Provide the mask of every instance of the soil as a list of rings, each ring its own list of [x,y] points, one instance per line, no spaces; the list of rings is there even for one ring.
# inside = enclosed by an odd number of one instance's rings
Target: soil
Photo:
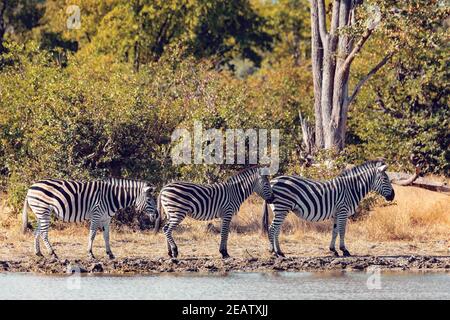
[[[46,258],[11,261],[0,261],[0,271],[9,272],[29,272],[49,274],[63,274],[76,272],[89,273],[121,274],[146,273],[150,274],[159,273],[189,272],[212,273],[221,273],[234,271],[247,272],[299,271],[317,271],[338,270],[361,271],[376,267],[382,270],[415,271],[443,271],[450,272],[450,256],[413,256],[370,256],[336,257],[327,256],[323,257],[299,257],[277,258],[231,258],[227,259],[197,258],[177,259],[161,258],[157,259],[135,258],[127,258],[111,260],[107,259],[91,260],[58,260]]]

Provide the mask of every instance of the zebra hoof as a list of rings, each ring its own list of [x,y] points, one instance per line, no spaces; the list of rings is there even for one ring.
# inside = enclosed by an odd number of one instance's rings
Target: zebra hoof
[[[285,255],[283,252],[280,251],[276,253],[276,256],[279,257],[283,257],[284,259]]]
[[[113,253],[108,253],[109,260],[110,259],[112,260],[115,259],[115,257]]]
[[[92,260],[96,260],[96,259],[92,252],[91,252],[89,253],[88,254],[88,258]]]
[[[54,260],[59,261],[59,259],[55,252],[53,252],[52,251],[51,256]]]
[[[350,257],[351,255],[349,251],[345,249],[341,251],[343,251],[343,256],[346,257]]]
[[[335,257],[339,257],[339,253],[334,249],[330,249],[330,250],[333,254]]]
[[[41,252],[37,252],[36,254],[35,252],[36,257],[40,258],[44,258],[44,256]]]
[[[223,259],[225,259],[230,257],[226,249],[219,250],[220,254],[221,252],[222,258]]]

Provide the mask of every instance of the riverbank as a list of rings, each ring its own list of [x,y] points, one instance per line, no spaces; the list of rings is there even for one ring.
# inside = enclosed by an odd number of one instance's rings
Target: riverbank
[[[59,262],[52,259],[43,251],[47,258],[39,258],[33,255],[33,238],[31,233],[24,235],[15,235],[21,239],[17,243],[5,242],[0,249],[0,271],[11,272],[29,272],[49,274],[63,274],[74,271],[90,273],[123,274],[194,272],[205,273],[217,273],[233,271],[256,272],[289,271],[364,270],[372,266],[378,267],[383,270],[414,271],[450,271],[450,259],[447,240],[413,241],[370,241],[357,238],[357,234],[348,233],[347,246],[354,257],[334,257],[328,252],[329,233],[308,233],[301,238],[296,234],[284,234],[281,239],[286,258],[275,258],[267,251],[267,238],[259,234],[239,234],[234,232],[230,234],[228,246],[231,259],[222,260],[218,250],[221,235],[204,231],[193,238],[191,231],[181,230],[175,236],[180,252],[178,259],[170,259],[167,255],[165,235],[148,232],[112,232],[111,247],[117,259],[111,260],[106,256],[102,237],[99,235],[94,244],[94,253],[97,259],[93,260],[88,258],[85,250],[88,236],[87,229],[72,231],[68,230],[55,230],[53,245],[59,257]]]
[[[162,233],[154,234],[150,231],[134,232],[113,231],[111,235],[111,247],[117,259],[111,260],[106,256],[102,237],[100,233],[94,243],[94,253],[97,259],[92,260],[87,257],[86,250],[88,231],[82,226],[75,226],[62,230],[55,230],[49,234],[60,261],[53,261],[42,247],[45,258],[38,258],[33,253],[33,235],[29,232],[24,235],[17,233],[6,238],[8,234],[0,231],[0,235],[4,240],[0,249],[0,270],[11,272],[64,273],[77,268],[85,272],[102,272],[112,274],[169,272],[216,272],[239,271],[302,271],[344,270],[364,270],[371,266],[377,266],[382,269],[399,270],[450,270],[449,242],[444,238],[440,240],[392,241],[375,241],[362,238],[358,232],[348,232],[346,245],[354,257],[335,257],[330,255],[328,248],[330,232],[307,232],[301,236],[296,233],[283,234],[280,240],[284,251],[287,257],[283,259],[272,257],[268,251],[268,239],[259,233],[241,234],[233,231],[229,236],[228,249],[231,259],[222,260],[219,251],[220,235],[204,229],[195,234],[190,230],[181,230],[175,234],[180,253],[178,259],[170,259],[167,255],[166,239]]]
[[[144,258],[128,258],[112,260],[102,259],[96,261],[84,260],[70,261],[66,259],[58,261],[50,259],[32,259],[20,261],[0,261],[0,271],[7,272],[27,272],[51,274],[61,274],[78,272],[85,273],[123,274],[182,273],[186,272],[205,273],[221,273],[237,271],[244,272],[302,271],[328,271],[337,270],[360,271],[376,268],[383,270],[408,271],[439,271],[450,272],[450,256],[360,256],[343,258],[329,257],[300,257],[278,258],[231,258],[226,260],[205,258],[171,259],[162,258],[155,260],[151,260]]]

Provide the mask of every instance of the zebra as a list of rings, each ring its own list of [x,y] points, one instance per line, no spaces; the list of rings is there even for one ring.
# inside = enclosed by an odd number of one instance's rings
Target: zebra
[[[158,212],[160,212],[158,219],[161,219],[162,213],[166,211],[167,219],[167,223],[163,226],[163,231],[167,239],[168,255],[174,258],[178,257],[178,248],[172,236],[172,230],[181,223],[183,219],[187,216],[197,220],[211,220],[215,218],[222,218],[221,239],[219,251],[223,258],[228,258],[227,245],[230,224],[232,217],[239,209],[242,203],[254,192],[255,192],[270,204],[273,199],[273,193],[267,175],[263,175],[258,167],[252,167],[243,170],[235,175],[231,177],[224,182],[207,185],[203,185],[186,182],[173,182],[166,185],[162,188],[158,198]]]
[[[278,239],[282,223],[290,210],[299,217],[309,221],[321,221],[331,218],[333,219],[333,226],[332,237],[329,249],[335,256],[340,256],[335,248],[335,244],[338,232],[340,239],[340,249],[344,256],[351,256],[344,242],[347,218],[355,213],[356,207],[369,191],[375,191],[389,201],[394,200],[395,194],[386,172],[387,166],[383,161],[369,161],[363,164],[344,171],[336,178],[322,182],[312,180],[296,176],[280,176],[270,181],[275,197],[270,207],[274,215],[270,228],[268,228],[268,205],[265,201],[263,208],[263,230],[267,232],[270,244],[269,249],[274,255],[284,257],[280,247]]]
[[[22,215],[22,231],[25,232],[28,224],[27,208],[30,207],[37,219],[37,226],[34,237],[34,251],[37,256],[43,257],[40,249],[39,236],[42,240],[53,258],[58,258],[48,239],[48,232],[51,214],[55,213],[56,217],[66,222],[78,222],[90,220],[90,229],[88,243],[88,254],[91,259],[95,259],[92,250],[93,243],[98,227],[102,228],[106,251],[110,259],[115,259],[109,244],[109,227],[111,219],[119,209],[134,206],[138,211],[145,212],[153,223],[157,219],[158,214],[153,194],[155,188],[146,182],[142,181],[127,179],[107,178],[109,179],[84,182],[70,180],[50,179],[41,180],[33,184],[28,190],[24,203]]]

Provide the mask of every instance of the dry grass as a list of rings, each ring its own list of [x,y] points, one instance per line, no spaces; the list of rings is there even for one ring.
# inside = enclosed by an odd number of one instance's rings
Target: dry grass
[[[352,254],[365,255],[401,255],[405,254],[448,255],[450,251],[450,196],[413,187],[395,187],[396,199],[394,204],[377,207],[363,220],[349,222],[346,237],[346,243]],[[229,251],[234,257],[251,257],[267,256],[267,239],[260,234],[260,227],[262,211],[262,202],[253,196],[242,207],[232,224],[232,231],[229,238]],[[283,249],[288,255],[309,256],[326,255],[331,233],[331,222],[310,223],[297,218],[294,214],[290,214],[286,220],[280,241]],[[207,227],[209,222],[202,222],[186,219],[174,234],[180,250],[181,256],[218,257],[218,248],[221,237],[216,233],[220,226],[220,221],[214,221],[212,229]],[[117,257],[159,257],[166,256],[166,240],[162,234],[153,235],[151,231],[142,232],[125,229],[113,230],[111,236],[111,246]],[[20,219],[7,214],[9,210],[2,201],[0,207],[0,260],[16,260],[28,257],[32,251],[32,237],[30,233],[23,236],[20,232]],[[86,226],[65,224],[66,228],[50,230],[50,239],[60,256],[66,258],[84,258],[88,234]],[[102,236],[99,232],[94,247],[94,252],[99,256],[104,256],[104,246]]]
[[[450,240],[450,196],[412,187],[396,187],[397,196],[396,205],[392,206],[376,208],[370,216],[357,226],[362,234],[366,234],[369,240],[405,240],[407,241],[418,240],[424,241],[438,239]]]

